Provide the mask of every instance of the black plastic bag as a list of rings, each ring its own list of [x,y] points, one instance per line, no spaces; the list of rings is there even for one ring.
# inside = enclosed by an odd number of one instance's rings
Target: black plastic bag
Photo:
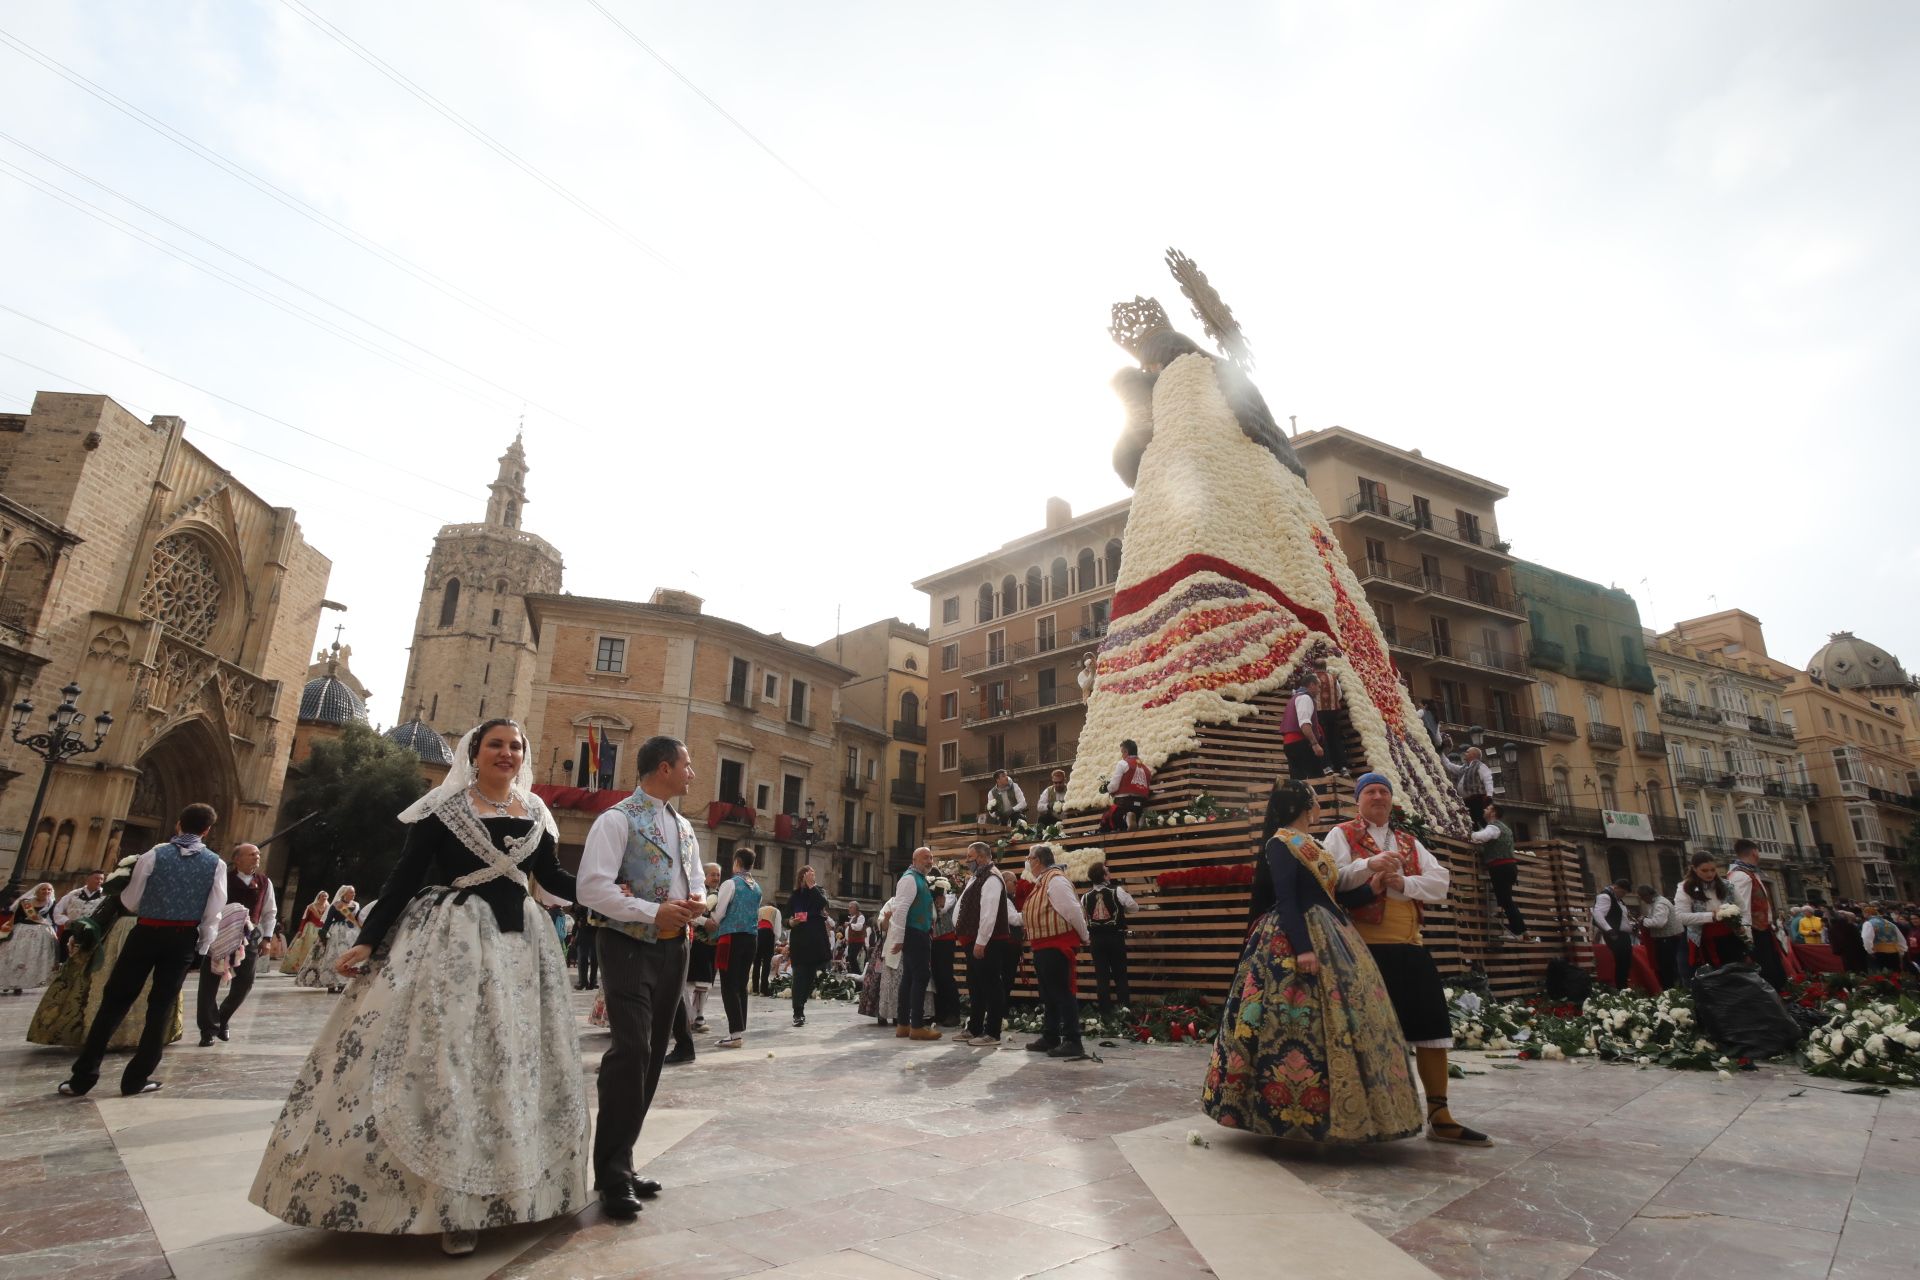
[[[1729,1057],[1759,1060],[1794,1050],[1804,1037],[1800,1027],[1754,963],[1744,961],[1694,972],[1690,988],[1700,1029]]]
[[[1581,1005],[1593,991],[1593,977],[1591,973],[1567,960],[1558,958],[1549,962],[1546,975],[1546,991],[1551,998]]]

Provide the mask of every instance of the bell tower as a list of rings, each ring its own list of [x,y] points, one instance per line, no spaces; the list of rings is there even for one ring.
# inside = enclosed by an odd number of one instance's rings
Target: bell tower
[[[529,710],[536,652],[523,597],[562,589],[563,563],[559,551],[542,538],[523,529],[528,466],[522,438],[518,434],[498,460],[498,477],[491,483],[484,522],[443,526],[435,538],[425,577],[400,707],[421,709],[418,718],[451,740],[489,717],[505,716],[524,720]]]

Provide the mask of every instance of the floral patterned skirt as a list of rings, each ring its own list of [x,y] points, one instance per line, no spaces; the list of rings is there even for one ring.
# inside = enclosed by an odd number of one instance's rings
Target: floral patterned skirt
[[[26,1036],[31,1043],[77,1049],[82,1046],[91,1018],[103,1000],[105,987],[125,943],[137,921],[132,916],[116,920],[101,943],[67,959],[42,996]],[[133,1004],[109,1041],[108,1049],[129,1050],[136,1046],[143,1033],[147,1007],[146,991]],[[183,1032],[182,994],[175,999],[167,1042],[179,1041]]]
[[[1271,911],[1260,919],[1249,936],[1221,1020],[1203,1091],[1202,1110],[1223,1126],[1288,1139],[1337,1144],[1387,1142],[1416,1136],[1425,1128],[1404,1039],[1382,979],[1364,943],[1346,922],[1319,905],[1306,913],[1308,933],[1321,969],[1315,977],[1295,973],[1289,941]]]
[[[55,931],[50,925],[23,922],[16,925],[8,938],[0,942],[0,990],[20,989],[25,990],[37,989],[48,984],[61,964]]]
[[[327,988],[344,987],[348,980],[335,972],[338,962],[358,941],[359,929],[337,921],[324,937],[309,947],[302,963],[298,966],[295,978],[296,985],[311,988]]]
[[[316,945],[318,934],[317,927],[304,923],[298,930],[292,942],[288,947],[281,964],[281,972],[287,974],[296,974],[307,960],[309,953]]]
[[[545,911],[526,898],[521,932],[501,931],[487,902],[442,891],[426,893],[409,905],[390,939],[387,957],[350,983],[303,1066],[273,1131],[250,1194],[251,1201],[291,1224],[336,1230],[404,1235],[480,1229],[569,1215],[588,1204],[588,1116],[564,959]]]

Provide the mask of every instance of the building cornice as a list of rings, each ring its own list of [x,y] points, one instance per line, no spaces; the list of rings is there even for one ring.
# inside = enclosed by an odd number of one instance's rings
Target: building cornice
[[[1308,453],[1320,451],[1363,453],[1446,480],[1481,493],[1494,500],[1510,496],[1507,488],[1489,480],[1435,461],[1420,454],[1404,450],[1345,427],[1334,426],[1311,431],[1292,437],[1290,443],[1305,465],[1312,466]]]

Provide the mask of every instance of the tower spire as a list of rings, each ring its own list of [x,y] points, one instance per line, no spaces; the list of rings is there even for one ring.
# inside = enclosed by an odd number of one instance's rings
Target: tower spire
[[[491,484],[486,523],[513,529],[519,529],[522,513],[526,504],[525,477],[528,469],[523,446],[524,417],[512,443],[498,460],[499,470],[496,480]]]

